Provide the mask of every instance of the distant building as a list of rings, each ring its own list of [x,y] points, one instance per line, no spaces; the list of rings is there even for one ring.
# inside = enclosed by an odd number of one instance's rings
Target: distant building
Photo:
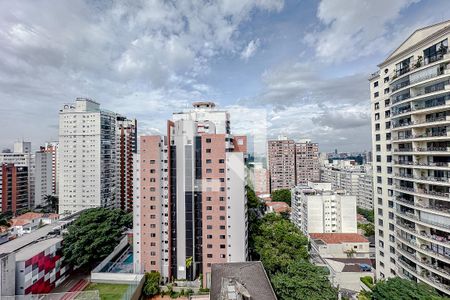
[[[34,193],[34,207],[45,205],[46,200],[46,196],[51,195],[55,195],[55,181],[53,165],[54,165],[54,156],[52,152],[48,152],[41,148],[41,150],[36,152],[34,161],[35,163],[35,168],[34,172],[35,176]]]
[[[262,194],[266,194],[270,193],[270,184],[269,171],[265,168],[263,167],[262,163],[253,163],[253,168],[251,168],[250,173],[251,182],[252,182],[254,190],[257,195]]]
[[[276,140],[268,141],[268,156],[269,164],[270,186],[270,191],[272,192],[279,189],[290,189],[297,185],[305,184],[309,181],[320,181],[320,168],[319,149],[317,143],[313,143],[309,140],[302,140],[298,142],[283,137]]]
[[[309,182],[308,185],[296,187],[291,190],[292,197],[291,204],[291,221],[306,235],[312,233],[330,233],[334,232],[345,233],[357,233],[356,212],[356,196],[349,195],[342,189],[333,189],[331,183],[317,183]]]
[[[296,178],[295,174],[296,170],[295,161],[295,142],[292,140],[282,139],[278,140],[268,141],[268,156],[270,180],[270,191],[272,192],[279,189],[289,189],[295,186]]]
[[[261,300],[276,300],[277,298],[274,292],[269,279],[261,262],[257,261],[252,262],[230,263],[220,263],[212,265],[212,274],[210,294],[210,299],[219,300],[254,299]]]
[[[6,164],[1,165],[0,171],[1,187],[1,193],[0,197],[1,203],[1,209],[2,213],[12,212],[14,216],[19,210],[30,208],[29,189],[29,169],[25,166],[17,166],[13,164]]]
[[[281,202],[267,201],[266,203],[265,201],[266,208],[266,212],[269,213],[274,213],[272,212],[279,213],[285,213],[290,212],[290,206],[285,202]]]
[[[353,160],[333,160],[332,163],[325,163],[321,168],[321,181],[331,183],[333,188],[342,188],[349,194],[357,197],[357,206],[366,209],[372,210],[373,206],[372,193],[373,193],[372,182],[372,170],[370,165],[359,165]]]
[[[133,207],[133,156],[137,151],[137,121],[134,119],[131,120],[119,115],[117,118],[116,128],[117,162],[117,194],[116,198],[119,203],[115,206],[127,211],[132,211]]]

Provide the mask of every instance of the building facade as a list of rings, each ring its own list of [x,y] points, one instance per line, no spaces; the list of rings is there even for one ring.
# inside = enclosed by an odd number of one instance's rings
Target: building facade
[[[160,271],[165,281],[173,278],[193,280],[203,273],[204,285],[210,284],[211,264],[216,263],[245,261],[247,257],[247,227],[245,186],[246,182],[245,169],[246,137],[240,136],[233,136],[230,131],[229,112],[216,109],[214,103],[208,102],[194,103],[194,109],[173,115],[173,121],[168,121],[167,136],[141,136],[139,157],[140,211],[139,215],[140,253],[136,258],[141,262],[139,267],[143,273],[153,270]]]
[[[357,233],[356,212],[356,196],[348,195],[343,189],[333,189],[331,183],[316,183],[310,182],[305,186],[297,186],[291,190],[292,197],[291,202],[291,221],[306,235],[313,233]]]
[[[5,163],[1,165],[0,177],[1,179],[1,209],[2,213],[6,213],[10,212],[14,215],[21,210],[30,208],[29,191],[29,171],[27,166],[17,166],[13,164],[7,164]]]
[[[298,185],[304,185],[311,181],[320,181],[320,168],[319,149],[317,143],[313,143],[309,140],[303,140],[296,142],[285,137],[279,137],[278,140],[274,140],[268,141],[268,157],[269,163],[270,191],[272,192],[279,189],[290,189]]]
[[[115,113],[100,109],[100,104],[92,100],[83,98],[77,98],[74,104],[66,104],[60,111],[58,165],[59,213],[73,213],[85,209],[95,207],[120,207],[119,200],[123,194],[124,208],[130,209],[125,204],[132,191],[132,165],[132,155],[135,144],[133,140],[134,133],[128,132],[130,125],[125,118]]]
[[[373,206],[372,193],[373,193],[372,180],[372,170],[370,165],[358,165],[355,161],[339,160],[334,160],[333,163],[326,163],[321,168],[321,182],[330,182],[333,188],[342,188],[351,195],[357,196],[357,206],[365,209],[372,210]]]
[[[263,164],[258,162],[259,163],[253,163],[253,167],[251,168],[250,175],[251,180],[250,180],[256,194],[258,195],[265,194],[269,194],[270,192],[270,180],[269,173],[267,169],[263,167]]]
[[[372,113],[373,164],[377,261],[376,271],[379,278],[398,276],[425,283],[450,296],[450,212],[450,199],[449,195],[450,181],[450,138],[448,133],[450,104],[449,66],[448,40],[450,36],[450,21],[418,29],[383,62],[379,66],[379,71],[369,77],[370,86]]]
[[[295,154],[295,142],[286,138],[279,138],[278,140],[268,141],[268,157],[270,181],[270,191],[272,192],[279,189],[289,189],[295,186],[296,181],[296,177]]]
[[[296,143],[295,146],[296,183],[296,185],[305,185],[310,181],[315,182],[320,180],[320,168],[319,151],[319,147],[317,143],[313,143],[309,140],[303,140]]]
[[[54,157],[52,153],[42,149],[36,152],[34,160],[35,164],[34,175],[35,173],[34,196],[34,207],[45,205],[47,195],[55,195],[55,179],[53,171],[54,161]]]
[[[126,211],[132,211],[133,207],[133,156],[137,151],[137,121],[134,119],[130,120],[122,116],[118,116],[116,125],[117,153],[118,174],[117,179],[118,180],[117,187],[117,194],[116,198],[118,202],[116,206]]]

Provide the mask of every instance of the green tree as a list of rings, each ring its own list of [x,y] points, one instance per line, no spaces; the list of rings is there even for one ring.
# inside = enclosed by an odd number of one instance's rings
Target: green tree
[[[424,284],[418,284],[410,280],[402,279],[398,277],[394,277],[389,279],[378,282],[375,286],[372,293],[372,300],[383,300],[387,299],[406,300],[430,300],[447,299],[440,296],[436,291],[436,290],[429,286]]]
[[[272,213],[267,215],[263,218],[258,230],[258,236],[254,237],[255,243],[255,249],[269,274],[275,274],[276,272],[285,271],[288,265],[291,260],[300,260],[308,258],[308,240],[298,229],[294,224],[280,216]]]
[[[365,224],[358,224],[358,228],[362,229],[364,231],[364,235],[367,237],[372,236],[375,234],[375,230],[374,225],[373,223],[369,223]]]
[[[271,280],[278,298],[281,300],[295,300],[299,299],[318,300],[337,299],[337,290],[331,286],[328,277],[328,273],[324,268],[315,266],[304,260],[299,260],[295,261],[291,261],[288,266],[286,272],[280,272],[272,276]]]
[[[160,289],[159,285],[160,281],[160,273],[155,271],[151,271],[153,272],[147,273],[145,275],[145,281],[144,285],[143,290],[144,295],[149,296],[149,297],[154,296],[160,293]]]
[[[74,266],[82,268],[88,268],[94,266],[111,253],[120,240],[124,231],[132,226],[132,216],[118,209],[94,208],[83,212],[73,224],[68,227],[68,231],[64,236],[63,251],[66,261]]]
[[[272,201],[277,202],[284,202],[288,204],[290,207],[291,203],[291,191],[288,189],[279,189],[281,190],[276,190],[272,192]]]
[[[374,223],[374,212],[373,210],[369,210],[358,207],[357,208],[357,213],[363,215],[369,222]]]

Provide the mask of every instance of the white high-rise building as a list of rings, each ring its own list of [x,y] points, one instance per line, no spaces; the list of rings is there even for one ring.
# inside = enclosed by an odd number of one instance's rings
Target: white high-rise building
[[[399,276],[427,284],[450,296],[450,198],[449,194],[450,182],[450,118],[450,55],[448,51],[448,41],[450,37],[450,20],[417,30],[378,66],[380,70],[369,77],[371,95],[374,193],[377,257],[376,273],[379,279],[386,277]]]
[[[116,124],[117,114],[100,109],[99,103],[89,99],[77,98],[74,104],[67,104],[60,110],[59,131],[59,150],[58,154],[59,168],[59,213],[73,213],[87,208],[100,207],[110,207],[115,205],[116,187]]]
[[[43,151],[36,151],[34,160],[35,164],[34,175],[35,180],[34,187],[34,207],[45,205],[46,197],[48,195],[54,195],[53,188],[53,176],[52,172],[53,160],[52,153]]]
[[[370,165],[359,165],[353,160],[335,160],[331,163],[324,163],[321,168],[321,181],[331,183],[333,188],[342,188],[349,194],[357,197],[357,206],[361,208],[372,210],[373,208],[372,194],[373,190],[372,185],[372,170]]]
[[[342,189],[333,189],[331,183],[315,182],[309,182],[307,186],[297,186],[291,190],[292,195],[291,204],[292,209],[291,216],[291,221],[306,235],[313,233],[330,233],[334,232],[343,233],[357,233],[356,210],[356,196],[349,195]]]

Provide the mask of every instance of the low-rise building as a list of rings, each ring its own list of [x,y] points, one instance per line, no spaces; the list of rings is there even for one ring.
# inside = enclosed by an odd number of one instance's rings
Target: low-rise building
[[[360,277],[369,276],[373,277],[372,261],[370,257],[369,241],[362,235],[353,233],[310,233],[311,251],[311,259],[314,264],[327,267],[330,272],[330,280],[333,286],[352,291],[359,292],[361,289],[361,284]]]
[[[331,183],[315,182],[310,182],[305,186],[298,186],[291,190],[291,221],[306,235],[310,233],[330,233],[334,232],[357,233],[356,212],[356,196],[348,195],[344,189],[333,189]]]

